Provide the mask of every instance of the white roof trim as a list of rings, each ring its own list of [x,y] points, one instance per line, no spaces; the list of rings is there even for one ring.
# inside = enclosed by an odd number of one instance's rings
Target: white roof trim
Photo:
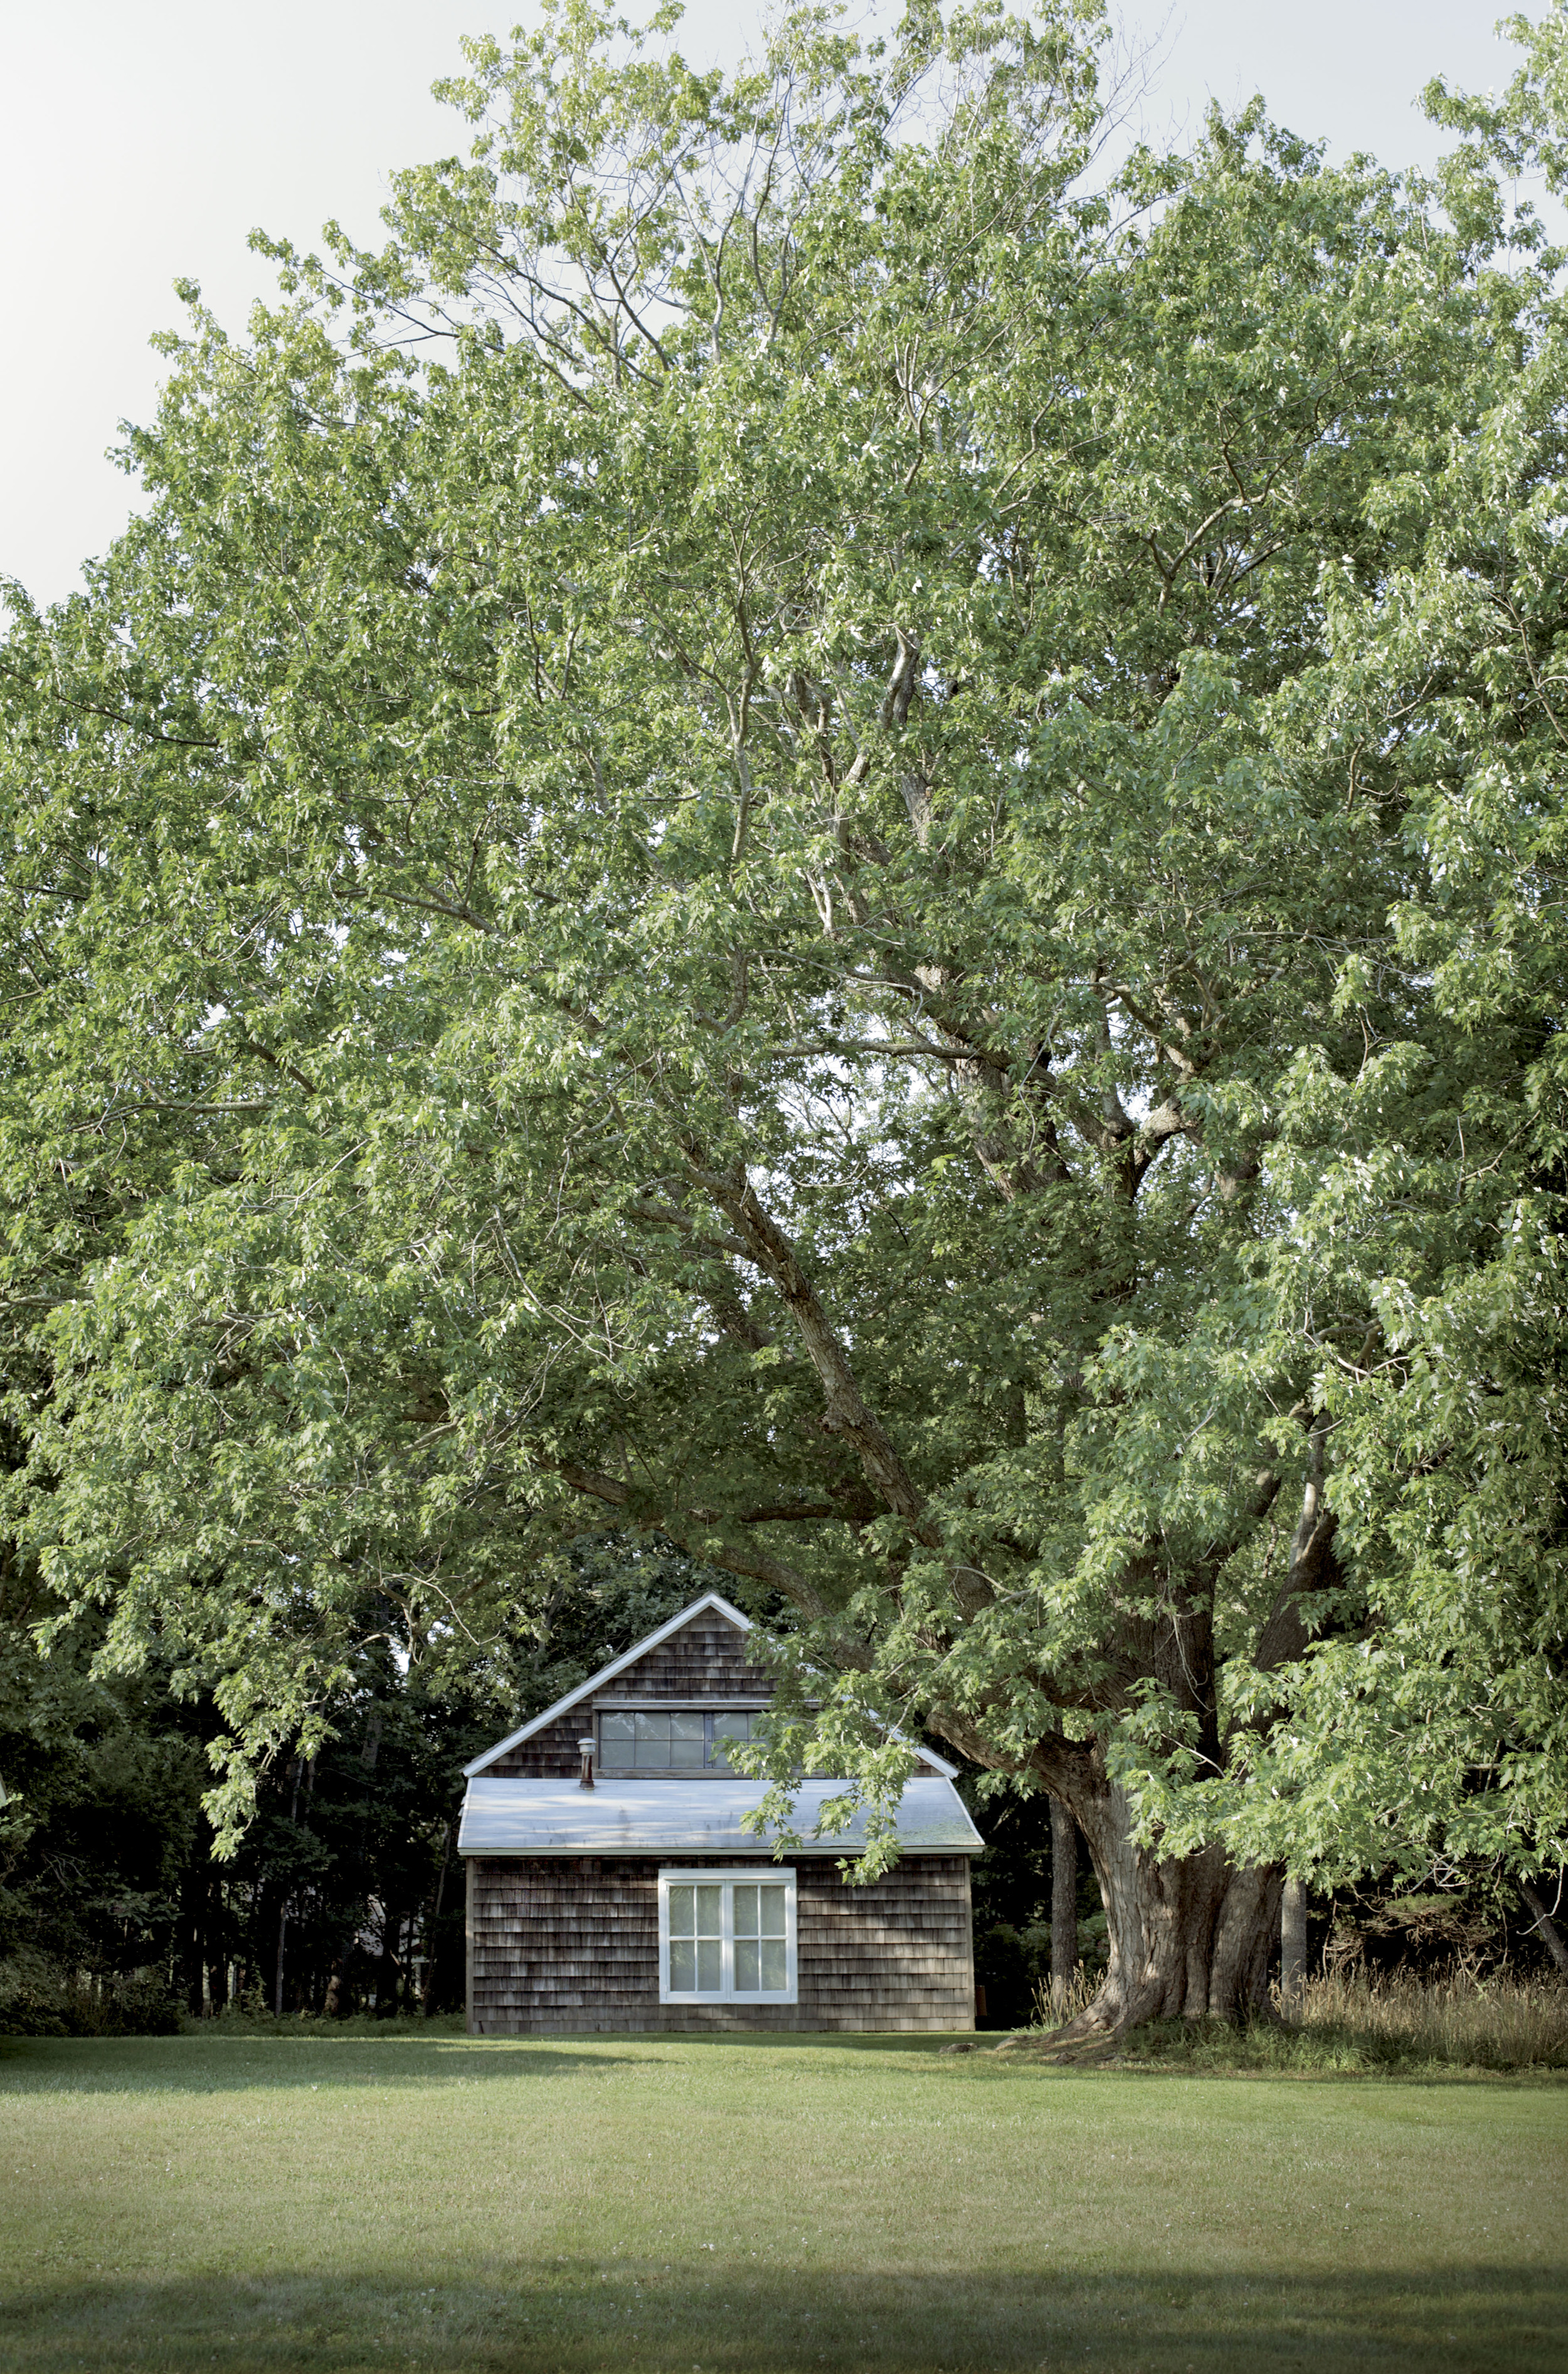
[[[711,1608],[745,1633],[755,1628],[748,1617],[716,1592],[711,1592],[681,1611],[572,1691],[463,1768],[465,1777],[471,1779],[619,1675],[702,1612]],[[959,1768],[894,1728],[890,1733],[949,1781],[957,1779]]]

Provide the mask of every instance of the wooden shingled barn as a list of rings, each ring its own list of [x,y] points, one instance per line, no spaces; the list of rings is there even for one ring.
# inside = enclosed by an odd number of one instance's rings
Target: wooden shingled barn
[[[953,1786],[956,1769],[925,1748],[897,1808],[901,1860],[888,1875],[863,1887],[845,1884],[836,1865],[864,1837],[864,1818],[821,1839],[813,1835],[817,1808],[843,1783],[817,1777],[797,1783],[794,1826],[804,1845],[779,1857],[741,1824],[765,1790],[730,1767],[725,1743],[746,1739],[772,1698],[772,1677],[749,1657],[749,1621],[717,1593],[708,1593],[470,1764],[459,1841],[467,1878],[467,2007],[469,2032],[485,2036],[661,2030],[972,2030],[974,2019],[969,1861],[983,1843]]]

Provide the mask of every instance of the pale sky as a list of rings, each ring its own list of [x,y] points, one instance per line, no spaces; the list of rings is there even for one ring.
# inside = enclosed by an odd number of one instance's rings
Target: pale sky
[[[223,0],[14,0],[0,15],[0,242],[11,328],[0,388],[0,569],[45,601],[71,591],[81,558],[102,551],[125,522],[135,490],[104,457],[122,419],[149,417],[159,373],[147,337],[182,321],[171,282],[190,275],[230,329],[242,330],[250,302],[268,288],[266,267],[244,245],[253,225],[312,246],[329,215],[370,245],[389,170],[461,147],[466,127],[428,96],[433,78],[460,68],[463,33],[506,33],[526,10],[514,0],[276,0],[262,9]],[[1144,110],[1151,134],[1197,124],[1209,95],[1232,105],[1260,88],[1277,118],[1342,156],[1360,147],[1393,164],[1432,161],[1438,144],[1413,102],[1434,73],[1475,90],[1502,85],[1515,53],[1493,38],[1490,0],[1126,0],[1125,28],[1154,37],[1163,63]],[[679,43],[696,65],[727,61],[746,47],[759,11],[730,0],[690,0]]]

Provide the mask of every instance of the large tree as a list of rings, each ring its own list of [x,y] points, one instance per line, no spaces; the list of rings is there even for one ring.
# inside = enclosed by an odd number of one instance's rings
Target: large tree
[[[905,1767],[882,1725],[922,1722],[996,1777],[1071,1808],[1105,1894],[1112,1960],[1091,2023],[1238,2011],[1261,1996],[1281,1878],[1483,1855],[1528,1871],[1564,1856],[1562,1158],[1563,336],[1550,251],[1498,194],[1530,110],[1470,116],[1438,187],[1324,159],[1252,108],[1176,159],[1138,150],[1113,173],[1091,0],[907,18],[866,48],[808,11],[727,82],[565,0],[513,52],[480,42],[452,97],[478,128],[473,156],[399,177],[384,253],[277,251],[284,297],[236,342],[196,306],[155,423],[131,441],[148,505],[78,600],[8,639],[7,1152],[25,1469],[15,1513],[65,1605],[106,1600],[111,1658],[160,1637],[210,1677],[232,1730],[222,1810],[242,1814],[250,1769],[324,1706],[367,1589],[422,1657],[515,1604],[551,1544],[604,1520],[655,1531],[790,1606],[799,1706],[772,1769],[816,1754],[884,1808]],[[1551,122],[1552,19],[1528,85]]]

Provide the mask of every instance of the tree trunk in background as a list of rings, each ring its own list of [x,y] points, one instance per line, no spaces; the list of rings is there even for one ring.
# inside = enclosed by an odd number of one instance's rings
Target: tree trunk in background
[[[421,1992],[421,2007],[425,2017],[432,2015],[435,1992],[437,1936],[450,1859],[452,1827],[450,1822],[443,1827],[443,1853],[435,1892],[433,1908],[425,1933],[426,1955]]]
[[[279,1909],[274,1991],[275,2016],[282,2016],[285,1970],[285,1949],[290,1896],[286,1886]],[[294,1761],[289,1821],[292,1828],[298,1821],[301,1782],[304,1760],[301,1756]],[[313,1762],[311,1770],[313,1782]]]
[[[350,1995],[351,1965],[359,1941],[362,1914],[357,1912],[354,1923],[345,1938],[338,1960],[334,1964],[323,2016],[329,2017],[347,2016],[351,2007]],[[383,1719],[380,1708],[371,1708],[360,1758],[369,1786],[376,1770],[383,1731]],[[350,1885],[356,1898],[364,1875],[370,1820],[368,1799],[360,1825]]]
[[[207,1992],[210,2013],[216,2016],[228,2004],[229,1928],[220,1866],[209,1861],[206,1905],[206,1945]]]
[[[1303,1880],[1287,1876],[1282,1888],[1280,1945],[1281,1950],[1280,1999],[1282,2009],[1292,2017],[1300,2014],[1306,1973],[1306,1887]]]
[[[404,1917],[403,1911],[383,1907],[381,1950],[376,1975],[376,2013],[378,2019],[395,2016],[399,2007],[398,2000],[403,1964],[399,1950]]]
[[[203,1978],[205,1963],[205,1912],[207,1875],[206,1857],[195,1854],[185,1872],[181,1927],[183,1934],[183,1990],[188,2012],[195,2017],[201,2017],[204,2006]]]
[[[1528,1883],[1519,1882],[1521,1897],[1534,1917],[1533,1926],[1541,1936],[1556,1966],[1564,1975],[1568,1975],[1568,1947],[1540,1897]]]
[[[1078,1880],[1077,1828],[1071,1814],[1059,1798],[1049,1798],[1052,1849],[1051,1934],[1050,1988],[1053,2009],[1059,2016],[1066,2010],[1079,1966],[1077,1928]]]
[[[1117,1785],[1077,1786],[1063,1791],[1089,1848],[1104,1904],[1109,1935],[1109,1967],[1095,1999],[1061,2033],[1067,2039],[1104,2035],[1159,2019],[1216,2017],[1235,2023],[1267,2007],[1269,1970],[1279,1934],[1282,1874],[1277,1866],[1235,1866],[1218,1844],[1188,1858],[1163,1858],[1132,1842],[1126,1798]]]

